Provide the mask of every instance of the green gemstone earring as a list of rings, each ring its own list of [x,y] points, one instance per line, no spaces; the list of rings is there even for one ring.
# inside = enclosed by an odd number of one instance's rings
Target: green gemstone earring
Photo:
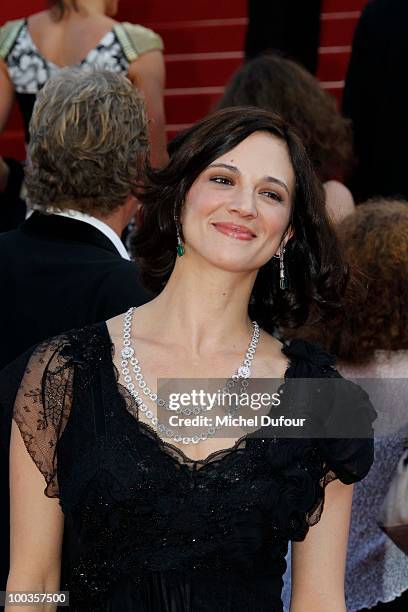
[[[174,217],[176,228],[177,242],[177,246],[176,250],[179,257],[183,256],[185,252],[184,246],[181,237],[179,227],[178,219],[176,215],[174,213]]]
[[[183,244],[181,240],[180,236],[178,236],[177,253],[178,256],[180,257],[184,255],[185,251]]]

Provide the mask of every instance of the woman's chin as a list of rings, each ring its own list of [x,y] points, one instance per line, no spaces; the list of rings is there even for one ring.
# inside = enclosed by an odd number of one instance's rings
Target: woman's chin
[[[189,262],[194,266],[206,265],[226,272],[237,273],[252,273],[257,272],[259,268],[266,262],[262,261],[258,266],[259,261],[255,261],[254,253],[246,253],[239,249],[227,248],[223,244],[220,249],[220,245],[207,242],[205,248],[195,248],[195,245],[187,243],[185,247],[186,253],[190,255]]]
[[[253,263],[247,260],[243,261],[237,261],[237,259],[231,259],[231,257],[217,257],[216,259],[212,258],[207,261],[211,266],[219,270],[226,272],[242,274],[246,274],[256,272],[257,268],[254,269]]]

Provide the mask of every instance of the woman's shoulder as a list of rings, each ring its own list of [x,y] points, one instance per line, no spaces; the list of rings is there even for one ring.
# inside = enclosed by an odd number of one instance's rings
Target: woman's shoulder
[[[120,43],[128,61],[131,62],[137,59],[141,55],[148,52],[157,50],[161,52],[164,48],[163,40],[157,33],[150,29],[138,24],[134,24],[127,22],[122,22],[114,25],[113,29]]]
[[[25,19],[18,19],[5,22],[0,28],[0,58],[6,59],[16,40],[21,28],[25,25],[26,21]]]
[[[9,443],[12,421],[17,424],[28,452],[47,482],[45,494],[50,497],[59,497],[59,488],[57,473],[56,450],[70,420],[77,391],[81,394],[85,391],[86,397],[94,397],[85,390],[93,389],[94,381],[98,381],[96,374],[109,357],[109,343],[102,324],[94,324],[57,335],[40,343],[26,352],[0,372],[0,444],[7,448]],[[75,428],[75,437],[78,442],[80,431],[90,432],[87,426],[93,415],[91,411],[85,411],[85,420],[81,422],[80,428]]]
[[[340,376],[335,368],[336,361],[336,357],[325,350],[321,344],[308,341],[300,338],[296,338],[285,342],[282,347],[282,353],[289,359],[289,366],[287,372],[287,377],[320,377],[324,378],[329,377],[338,377]]]
[[[295,396],[301,403],[307,401],[308,409],[312,411],[312,419],[314,423],[319,423],[324,429],[326,437],[338,437],[343,435],[352,438],[362,436],[371,436],[372,431],[371,424],[376,419],[376,413],[365,390],[353,381],[345,378],[335,369],[336,358],[325,350],[320,344],[311,342],[301,339],[294,339],[285,345],[281,351],[289,358],[289,365],[285,379],[289,386],[296,391]]]
[[[7,431],[16,398],[23,396],[29,398],[41,397],[45,398],[47,390],[53,390],[47,399],[57,398],[56,390],[63,390],[72,387],[74,378],[83,383],[91,381],[97,369],[111,358],[111,347],[104,323],[98,323],[62,333],[45,340],[30,348],[0,371],[0,410],[2,418],[0,422],[0,439],[3,435],[2,422]],[[41,409],[40,401],[37,408]]]
[[[293,404],[307,416],[311,436],[316,442],[329,464],[336,467],[336,472],[344,476],[339,478],[345,483],[360,479],[356,474],[362,474],[361,479],[372,462],[373,444],[373,424],[377,415],[365,390],[357,384],[342,377],[335,367],[336,359],[319,344],[300,339],[293,339],[283,347],[282,352],[288,357],[290,364],[286,374],[287,391],[286,395],[293,400]],[[343,462],[342,458],[347,457],[347,461]],[[344,463],[348,464],[347,470]],[[357,463],[353,463],[355,457]]]
[[[5,367],[0,374],[0,385],[10,377],[11,373],[18,372],[24,376],[31,375],[35,370],[37,379],[42,380],[44,375],[51,376],[55,374],[61,374],[63,370],[71,369],[77,366],[81,369],[86,368],[92,370],[96,364],[101,362],[102,358],[111,354],[111,346],[105,323],[96,323],[64,332],[42,341],[26,350],[23,354]]]
[[[347,216],[355,211],[355,206],[353,197],[349,189],[342,183],[336,180],[330,180],[324,183],[324,187],[326,196],[326,206],[330,217],[333,222],[337,223]]]
[[[90,368],[94,367],[96,363],[101,362],[103,356],[108,352],[110,353],[110,341],[105,322],[101,322],[70,330],[44,341],[35,347],[34,354],[48,353],[54,357],[57,355],[69,364]]]

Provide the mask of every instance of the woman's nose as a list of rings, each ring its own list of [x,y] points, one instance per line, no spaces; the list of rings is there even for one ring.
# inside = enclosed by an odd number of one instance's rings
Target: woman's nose
[[[252,192],[241,190],[243,191],[237,191],[232,195],[231,199],[228,204],[228,210],[231,212],[235,212],[243,216],[249,216],[253,218],[257,216],[256,201]]]

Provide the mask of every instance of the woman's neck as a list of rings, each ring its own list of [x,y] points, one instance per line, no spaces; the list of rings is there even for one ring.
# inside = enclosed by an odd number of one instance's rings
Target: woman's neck
[[[64,6],[65,10],[63,16],[62,14],[62,19],[66,19],[77,16],[85,17],[84,16],[102,15],[106,15],[106,4],[105,0],[77,0],[74,6],[71,0],[64,0]],[[60,12],[56,6],[51,9],[54,12]]]
[[[208,265],[197,267],[188,264],[179,258],[164,291],[154,300],[147,305],[150,312],[149,320],[154,321],[154,333],[164,340],[177,343],[181,342],[191,351],[192,355],[198,355],[217,346],[221,348],[226,342],[229,347],[245,345],[252,331],[252,327],[248,314],[248,304],[256,274],[252,272],[243,274],[220,270]]]

